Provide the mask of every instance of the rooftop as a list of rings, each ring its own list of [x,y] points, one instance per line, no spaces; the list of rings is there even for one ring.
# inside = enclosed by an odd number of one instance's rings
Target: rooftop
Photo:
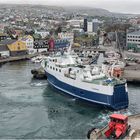
[[[0,52],[4,51],[8,51],[9,50],[7,46],[5,45],[0,45]]]
[[[126,35],[140,35],[140,31],[134,31],[136,32],[131,32]]]
[[[127,116],[120,114],[114,114],[110,115],[111,118],[120,119],[120,120],[124,120],[128,117]]]
[[[31,37],[32,39],[32,36],[28,35],[26,35],[20,38],[22,41],[26,41],[27,40]]]
[[[6,45],[11,44],[15,42],[16,42],[16,40],[6,39],[2,41],[1,40],[0,45]]]

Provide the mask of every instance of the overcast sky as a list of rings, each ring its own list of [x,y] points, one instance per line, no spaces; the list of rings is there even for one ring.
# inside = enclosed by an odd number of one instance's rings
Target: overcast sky
[[[0,0],[0,3],[10,3],[15,4],[13,3],[22,4],[36,4],[47,5],[64,6],[85,6],[97,8],[103,8],[113,12],[117,12],[130,13],[136,13],[140,14],[140,0]]]

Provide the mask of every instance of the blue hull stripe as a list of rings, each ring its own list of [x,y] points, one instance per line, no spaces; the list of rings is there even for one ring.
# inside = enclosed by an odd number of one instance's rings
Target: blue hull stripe
[[[114,87],[114,92],[112,96],[93,92],[81,89],[70,85],[61,81],[54,76],[46,72],[47,77],[48,81],[51,85],[57,89],[77,98],[85,100],[90,102],[99,104],[108,106],[116,110],[120,109],[125,108],[128,106],[128,95],[125,90],[125,84],[117,86],[118,87]]]
[[[109,105],[109,104],[97,101],[86,98],[76,95],[70,92],[59,87],[55,85],[51,82],[48,80],[49,83],[56,88],[66,93],[67,93],[72,96],[85,100],[96,103],[100,104]]]

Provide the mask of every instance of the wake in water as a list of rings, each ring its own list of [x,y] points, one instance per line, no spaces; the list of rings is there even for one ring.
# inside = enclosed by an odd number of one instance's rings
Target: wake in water
[[[37,82],[30,83],[31,86],[38,87],[47,86],[48,84],[46,81],[44,82],[37,81]]]

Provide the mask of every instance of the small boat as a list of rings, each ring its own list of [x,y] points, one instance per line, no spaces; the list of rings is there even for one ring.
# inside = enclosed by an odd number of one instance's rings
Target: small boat
[[[40,56],[34,57],[30,60],[34,63],[41,63],[42,61],[46,56],[42,55],[38,55]]]
[[[127,116],[120,114],[114,114],[110,115],[110,122],[106,126],[101,129],[91,128],[93,129],[89,130],[87,135],[88,139],[94,140],[99,139],[128,139],[130,140],[135,138],[139,139],[140,137],[140,114]]]

